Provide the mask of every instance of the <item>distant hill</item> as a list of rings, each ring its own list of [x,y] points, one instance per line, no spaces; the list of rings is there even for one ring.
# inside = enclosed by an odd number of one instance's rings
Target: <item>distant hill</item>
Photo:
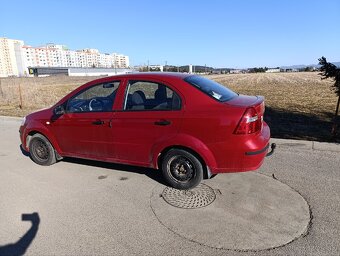
[[[282,69],[303,69],[307,67],[312,67],[319,68],[320,66],[321,65],[317,64],[303,65],[305,64],[301,65],[298,65],[284,66],[279,67]],[[340,62],[331,62],[338,67],[340,67]]]
[[[193,65],[193,70],[195,70],[195,72],[214,72],[212,71],[218,72],[225,71],[223,72],[228,72],[231,70],[235,70],[235,68],[231,68],[221,67],[219,68],[207,67],[199,65]],[[308,65],[303,64],[299,65],[283,66],[280,66],[281,69],[295,69],[299,70],[304,69],[308,67],[313,67],[318,68],[321,66],[318,64],[312,64]],[[186,71],[184,72],[188,72],[189,68],[189,66],[187,65],[185,66],[181,66],[180,69]],[[340,68],[340,62],[331,62],[335,65]]]
[[[209,72],[230,72],[230,70],[236,70],[235,68],[231,68],[223,67],[215,68],[207,66],[197,65],[192,65],[193,67],[193,71],[196,72],[200,73]],[[283,69],[295,69],[299,70],[304,69],[308,67],[313,67],[318,68],[321,66],[318,64],[312,64],[308,65],[303,64],[299,65],[281,66],[278,68]],[[181,72],[189,72],[189,65],[181,66],[180,67],[171,65],[164,66],[164,70],[169,71],[177,72],[178,70]],[[335,65],[340,68],[340,62],[331,62]],[[250,69],[252,68],[247,68]]]

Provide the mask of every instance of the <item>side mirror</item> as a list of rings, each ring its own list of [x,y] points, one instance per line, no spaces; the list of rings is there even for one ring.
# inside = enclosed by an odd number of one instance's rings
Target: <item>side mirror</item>
[[[115,84],[113,83],[104,83],[103,86],[103,88],[114,88],[115,86]]]
[[[58,116],[60,116],[64,114],[65,112],[65,110],[63,106],[61,105],[59,106],[57,106],[54,110],[54,114]]]

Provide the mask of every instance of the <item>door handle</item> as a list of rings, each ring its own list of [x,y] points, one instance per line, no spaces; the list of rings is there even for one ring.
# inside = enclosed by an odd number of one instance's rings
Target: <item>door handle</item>
[[[91,123],[94,125],[103,125],[104,123],[105,122],[101,120],[97,120]]]
[[[170,121],[166,120],[162,120],[154,122],[155,125],[166,126],[166,125],[170,125],[172,123]]]

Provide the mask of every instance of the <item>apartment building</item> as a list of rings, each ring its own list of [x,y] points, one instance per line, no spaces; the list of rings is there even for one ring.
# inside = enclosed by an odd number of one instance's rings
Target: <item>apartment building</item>
[[[24,51],[27,59],[27,67],[72,67],[105,68],[125,68],[129,67],[129,57],[127,56],[115,53],[109,54],[105,53],[101,53],[96,49],[84,49],[75,51],[67,49],[67,46],[61,45],[48,44],[45,46],[39,47],[23,46]]]
[[[113,53],[112,55],[114,56],[115,64],[116,67],[123,68],[128,68],[129,66],[129,57],[125,55]]]
[[[0,38],[0,77],[17,76],[22,76],[27,75],[26,60],[23,54],[22,48],[25,43],[21,40],[16,40],[4,38]]]
[[[107,68],[129,68],[129,57],[124,55],[115,53],[109,54],[105,53],[101,53],[96,49],[69,50],[65,45],[59,45],[51,43],[38,47],[36,47],[25,45],[23,41],[4,38],[0,38],[0,76],[23,76],[27,75],[28,67],[58,67]]]
[[[60,50],[46,46],[47,47],[41,47],[23,46],[22,49],[24,53],[26,59],[27,67],[62,67],[66,66],[66,57],[62,53]]]
[[[129,57],[125,55],[115,53],[109,54],[105,53],[101,53],[96,49],[82,49],[84,50],[79,50],[78,52],[81,57],[79,58],[83,60],[81,67],[89,67],[108,68],[128,68],[129,66]]]

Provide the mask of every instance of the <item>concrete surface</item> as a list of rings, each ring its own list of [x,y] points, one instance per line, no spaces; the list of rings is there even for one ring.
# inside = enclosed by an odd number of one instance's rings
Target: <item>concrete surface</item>
[[[18,130],[21,119],[0,118],[0,255],[9,254],[24,255],[340,255],[340,229],[339,225],[340,207],[340,155],[336,144],[332,152],[327,149],[329,145],[322,144],[322,151],[316,143],[289,141],[279,141],[276,153],[265,161],[264,165],[250,176],[266,175],[265,179],[276,179],[290,187],[301,195],[309,204],[311,211],[311,221],[306,234],[283,246],[273,249],[246,252],[214,248],[209,245],[181,236],[159,222],[151,207],[153,202],[152,193],[164,187],[163,180],[158,172],[144,168],[101,163],[81,160],[69,159],[48,167],[38,166],[20,151]],[[210,186],[218,188],[234,176],[241,176],[246,174],[221,174],[206,182]],[[247,197],[242,200],[234,201],[235,207],[241,207],[241,203],[246,203]],[[197,218],[197,225],[207,220]],[[277,205],[274,201],[270,201],[270,206]],[[210,240],[208,231],[205,239]],[[176,215],[171,218],[182,218]],[[246,184],[240,184],[240,189]],[[246,234],[244,239],[250,239]],[[197,237],[203,235],[195,233]]]
[[[218,191],[215,201],[207,207],[196,209],[183,209],[171,206],[160,196],[165,188],[158,186],[154,189],[151,201],[151,206],[160,222],[174,232],[187,239],[210,247],[245,251],[250,250],[263,250],[278,247],[287,244],[306,233],[310,220],[309,206],[302,196],[288,186],[270,177],[254,172],[248,172],[225,175],[218,175],[213,179],[204,181],[205,184]]]

